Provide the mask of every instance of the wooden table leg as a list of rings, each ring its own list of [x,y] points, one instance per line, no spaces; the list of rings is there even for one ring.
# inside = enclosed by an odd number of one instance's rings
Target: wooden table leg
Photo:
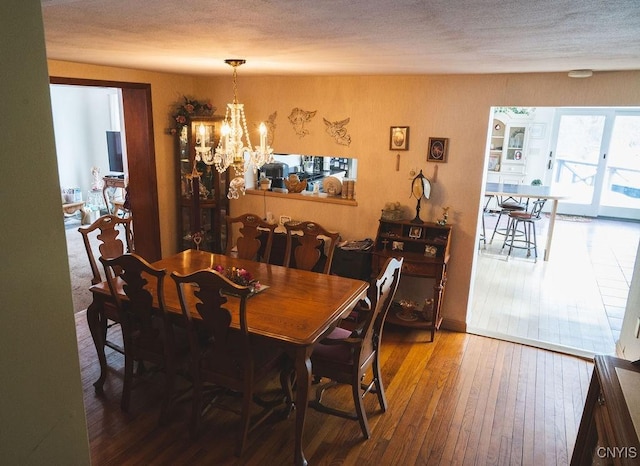
[[[303,452],[302,444],[304,427],[308,402],[308,396],[311,383],[312,371],[310,356],[312,351],[312,347],[299,347],[296,352],[295,359],[296,381],[297,385],[296,390],[296,421],[295,444],[295,454],[294,461],[297,466],[305,466],[308,464]]]
[[[549,219],[548,231],[546,244],[544,254],[544,261],[548,261],[550,253],[552,239],[556,216],[558,203],[558,199],[554,199],[552,204],[552,208]]]
[[[87,309],[87,320],[89,328],[96,350],[100,366],[100,375],[97,381],[93,383],[96,393],[102,393],[103,389],[103,385],[106,378],[107,367],[106,358],[104,350],[105,342],[104,329],[103,331],[104,324],[103,319],[106,318],[102,315],[103,301],[94,294],[94,299]]]

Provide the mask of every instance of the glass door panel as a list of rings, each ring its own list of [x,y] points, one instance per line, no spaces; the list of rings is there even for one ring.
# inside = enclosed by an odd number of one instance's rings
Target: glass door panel
[[[555,141],[552,184],[559,187],[571,197],[559,204],[558,212],[571,215],[600,216],[640,220],[640,111],[604,108],[598,109],[559,110],[552,145]]]
[[[559,212],[595,216],[597,212],[594,207],[594,197],[598,183],[599,165],[604,162],[601,157],[606,115],[588,114],[559,114],[556,130],[556,145],[552,183],[571,197],[560,205]]]
[[[599,215],[614,217],[634,218],[639,220],[640,204],[640,114],[616,114],[614,122],[609,147],[606,158],[607,162],[600,204]]]
[[[570,209],[576,215],[589,215],[593,213],[590,207],[593,202],[594,190],[600,157],[605,120],[605,115],[572,115],[568,114],[559,116],[553,175],[553,183],[560,188],[570,196],[570,201],[564,202],[564,208],[568,208],[568,204],[574,204]]]

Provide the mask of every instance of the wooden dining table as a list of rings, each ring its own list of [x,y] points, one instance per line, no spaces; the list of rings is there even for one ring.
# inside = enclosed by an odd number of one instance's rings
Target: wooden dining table
[[[548,224],[546,245],[544,251],[544,262],[549,260],[557,210],[559,200],[566,198],[567,195],[556,189],[549,186],[499,183],[491,182],[487,182],[485,188],[485,196],[489,195],[507,197],[511,196],[516,198],[539,199],[543,199],[550,200],[552,205]]]
[[[303,434],[312,375],[312,369],[310,357],[314,344],[338,324],[340,320],[348,315],[359,300],[366,298],[368,283],[360,280],[244,260],[197,250],[187,250],[153,263],[153,267],[166,269],[168,275],[173,271],[183,274],[217,266],[244,268],[266,288],[262,291],[250,297],[247,306],[247,319],[250,333],[282,347],[295,360],[296,384],[295,410],[296,418],[294,464],[306,466],[307,462],[303,452]],[[101,391],[107,375],[107,366],[104,348],[103,324],[105,318],[102,311],[105,302],[111,298],[108,285],[104,282],[91,287],[93,301],[87,310],[88,323],[97,352],[101,371],[99,379],[93,384],[97,392]],[[182,314],[176,288],[169,277],[164,289],[165,307],[171,313]],[[232,311],[232,327],[239,328],[238,299],[230,297],[226,306]]]

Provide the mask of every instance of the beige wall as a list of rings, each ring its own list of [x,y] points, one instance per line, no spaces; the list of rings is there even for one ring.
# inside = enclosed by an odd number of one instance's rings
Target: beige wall
[[[409,198],[409,169],[420,168],[432,181],[432,197],[422,205],[421,218],[432,221],[441,215],[441,207],[450,206],[449,222],[453,225],[453,244],[448,287],[443,311],[446,327],[464,330],[474,257],[489,112],[491,105],[529,106],[640,106],[640,71],[597,73],[590,79],[569,79],[565,73],[492,75],[309,77],[244,77],[240,67],[238,81],[238,98],[245,106],[250,131],[255,130],[257,123],[277,111],[274,149],[279,152],[358,157],[357,207],[246,195],[230,204],[232,214],[251,211],[263,214],[268,211],[298,219],[313,219],[331,229],[340,231],[344,239],[359,239],[374,236],[382,207],[388,201],[400,201],[413,215],[416,201]],[[192,77],[49,61],[51,75],[151,83],[152,88],[163,254],[174,252],[176,243],[173,139],[164,133],[172,106],[184,94],[211,101],[221,115],[233,96],[231,75],[214,77]],[[400,170],[396,171],[396,152],[389,151],[389,128],[395,125],[410,126],[410,150],[400,153]],[[425,163],[428,137],[449,137],[449,159],[447,164]],[[318,112],[309,126],[310,134],[302,139],[294,134],[287,117],[294,107]],[[323,118],[333,121],[351,118],[347,128],[352,141],[349,147],[339,145],[326,134]],[[254,132],[253,143],[259,142]]]
[[[570,79],[564,74],[479,75],[465,76],[299,77],[244,77],[240,67],[238,82],[239,101],[244,103],[250,132],[258,122],[277,110],[274,149],[278,152],[294,152],[308,154],[358,157],[357,207],[329,205],[293,200],[247,196],[231,204],[232,213],[251,211],[263,214],[268,211],[298,219],[313,219],[331,229],[338,230],[347,240],[374,236],[382,207],[388,201],[400,201],[414,215],[415,200],[409,198],[409,170],[415,166],[433,181],[431,199],[423,204],[421,215],[422,220],[435,221],[441,214],[441,207],[450,206],[449,222],[453,225],[453,243],[447,290],[443,311],[446,327],[461,330],[465,328],[469,290],[476,247],[476,232],[484,170],[484,158],[490,106],[494,105],[539,106],[617,106],[640,105],[640,72],[597,73],[590,79]],[[231,77],[199,78],[196,84],[200,94],[210,96],[223,114],[222,102],[230,101],[232,96]],[[395,125],[410,126],[410,151],[400,152],[400,170],[396,171],[396,153],[389,150],[389,128]],[[293,107],[318,112],[309,127],[311,134],[303,138],[296,136],[287,118]],[[352,142],[349,148],[336,144],[326,133],[322,117],[332,121],[351,118],[347,126]],[[449,137],[449,155],[447,164],[426,163],[428,137]]]
[[[0,56],[2,60],[0,95],[4,115],[0,120],[4,143],[0,149],[0,209],[3,221],[0,231],[0,363],[0,462],[9,465],[88,465],[90,458],[86,429],[67,255],[57,169],[40,0],[0,2]]]

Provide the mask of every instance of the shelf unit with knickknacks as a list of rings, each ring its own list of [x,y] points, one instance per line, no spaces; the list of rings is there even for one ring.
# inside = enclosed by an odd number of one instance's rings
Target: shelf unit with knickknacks
[[[487,182],[498,182],[514,184],[519,184],[523,182],[526,175],[527,163],[527,149],[528,127],[527,123],[513,121],[505,123],[503,120],[495,118],[493,121],[493,127],[490,140],[488,170]]]
[[[227,189],[228,185],[227,171],[220,174],[212,163],[212,159],[219,137],[223,116],[191,117],[185,126],[179,127],[176,136],[177,171],[178,193],[178,220],[179,250],[196,248],[218,253],[223,253],[226,243],[226,231],[225,216],[228,211]]]
[[[372,253],[372,275],[376,276],[384,265],[389,256],[404,258],[401,276],[409,276],[435,280],[432,292],[425,292],[425,304],[431,300],[431,308],[416,313],[415,320],[403,320],[398,317],[399,307],[396,302],[387,316],[387,322],[408,327],[431,330],[431,342],[442,321],[441,310],[447,278],[447,269],[450,256],[451,226],[425,222],[420,224],[407,220],[387,220],[381,219]]]

